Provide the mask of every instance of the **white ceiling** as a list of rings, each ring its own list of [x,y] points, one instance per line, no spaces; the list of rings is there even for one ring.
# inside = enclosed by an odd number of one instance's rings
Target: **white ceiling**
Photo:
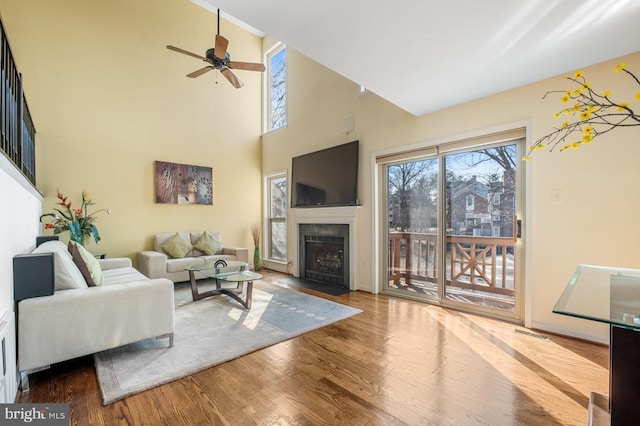
[[[231,17],[269,35],[409,112],[418,116],[631,53],[640,51],[640,0],[396,0],[392,2],[376,0],[191,0],[211,10],[220,9],[222,18]]]

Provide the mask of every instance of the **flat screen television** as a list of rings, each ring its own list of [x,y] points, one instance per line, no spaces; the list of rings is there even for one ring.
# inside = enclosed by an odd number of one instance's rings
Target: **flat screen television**
[[[292,207],[318,207],[341,206],[353,206],[359,204],[358,195],[358,174],[359,152],[359,140],[347,143],[292,158],[291,201]]]

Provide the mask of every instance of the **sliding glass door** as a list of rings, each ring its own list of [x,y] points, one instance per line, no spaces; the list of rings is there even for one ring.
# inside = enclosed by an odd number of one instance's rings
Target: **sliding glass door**
[[[396,295],[434,301],[444,305],[485,312],[509,318],[520,319],[520,276],[522,272],[521,251],[521,224],[517,213],[521,212],[520,169],[519,153],[525,139],[510,139],[497,142],[478,144],[459,144],[378,159],[382,191],[385,244],[385,278],[382,292]]]
[[[443,296],[448,300],[514,313],[516,308],[515,275],[515,252],[518,222],[516,218],[516,160],[517,144],[512,144],[460,152],[443,156],[445,175],[445,190],[443,196],[447,231],[446,246],[446,277]]]
[[[385,166],[386,187],[387,233],[388,248],[387,259],[387,288],[400,293],[405,292],[423,297],[438,299],[438,263],[440,258],[438,247],[439,220],[438,207],[438,160],[435,156],[420,159],[396,162]]]

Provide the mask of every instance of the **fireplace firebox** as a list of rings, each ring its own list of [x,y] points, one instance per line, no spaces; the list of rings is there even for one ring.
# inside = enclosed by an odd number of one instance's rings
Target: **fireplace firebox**
[[[299,229],[300,259],[299,263],[301,267],[300,276],[321,283],[349,289],[349,224],[301,224]]]

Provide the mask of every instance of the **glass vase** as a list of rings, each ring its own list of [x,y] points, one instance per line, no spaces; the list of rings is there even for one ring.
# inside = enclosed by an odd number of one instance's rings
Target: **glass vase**
[[[259,248],[255,248],[254,251],[253,261],[254,265],[254,270],[259,272],[262,268],[262,264],[261,249]]]

